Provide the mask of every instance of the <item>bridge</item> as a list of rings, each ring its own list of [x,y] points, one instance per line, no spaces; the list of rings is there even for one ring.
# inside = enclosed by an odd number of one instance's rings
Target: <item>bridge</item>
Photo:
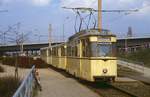
[[[150,48],[150,40],[149,36],[148,38],[141,37],[143,38],[134,38],[122,39],[118,39],[117,42],[117,51],[121,52],[125,52],[126,47],[128,52],[132,52],[136,51],[140,49]],[[40,48],[47,47],[48,47],[49,44],[47,43],[42,43],[40,44],[24,44],[24,51],[28,53],[29,52],[33,53],[34,52],[39,52]],[[1,54],[6,52],[15,52],[20,51],[20,46],[14,45],[9,45],[7,46],[0,46],[0,50]],[[57,43],[52,43],[52,45],[59,44],[61,43],[59,42],[55,42]]]
[[[23,48],[26,53],[32,52],[31,53],[35,52],[38,53],[40,49],[41,48],[48,47],[49,44],[47,43],[43,43],[39,44],[25,44],[24,43]],[[8,45],[4,46],[0,46],[0,55],[2,55],[7,52],[16,52],[20,51],[20,45]],[[59,44],[61,43],[59,43],[55,42],[57,43],[52,43],[52,45]]]

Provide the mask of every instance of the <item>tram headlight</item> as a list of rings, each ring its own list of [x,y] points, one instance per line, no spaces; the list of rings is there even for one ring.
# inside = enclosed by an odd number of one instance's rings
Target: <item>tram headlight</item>
[[[103,69],[103,73],[107,74],[106,73],[109,71],[107,69]]]

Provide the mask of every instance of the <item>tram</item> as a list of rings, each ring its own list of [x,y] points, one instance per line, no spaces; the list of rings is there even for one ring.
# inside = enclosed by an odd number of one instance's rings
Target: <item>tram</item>
[[[70,37],[66,43],[65,43],[54,45],[50,48],[45,48],[41,49],[41,58],[49,64],[57,68],[62,69],[78,78],[93,82],[99,80],[114,80],[117,75],[117,67],[116,48],[116,36],[112,34],[109,30],[101,30],[101,32],[97,29],[90,29],[88,30],[83,30],[77,33]]]

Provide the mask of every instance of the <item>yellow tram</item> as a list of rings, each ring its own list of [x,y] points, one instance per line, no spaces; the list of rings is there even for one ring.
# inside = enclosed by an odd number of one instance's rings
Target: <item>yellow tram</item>
[[[84,30],[77,33],[69,38],[67,43],[66,43],[55,45],[50,48],[41,49],[41,56],[43,60],[52,65],[55,67],[65,70],[69,73],[81,79],[87,80],[92,82],[101,79],[109,79],[114,80],[114,79],[117,75],[117,66],[115,53],[116,53],[115,47],[116,41],[116,36],[111,33],[111,32],[107,30],[102,30],[100,33],[98,29],[91,29],[89,30]]]

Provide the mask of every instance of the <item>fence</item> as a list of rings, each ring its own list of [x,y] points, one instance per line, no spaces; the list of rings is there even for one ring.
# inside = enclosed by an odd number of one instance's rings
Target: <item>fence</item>
[[[33,90],[35,86],[34,74],[35,66],[33,66],[30,72],[23,81],[20,86],[17,90],[13,96],[14,97],[32,97],[33,93]]]

